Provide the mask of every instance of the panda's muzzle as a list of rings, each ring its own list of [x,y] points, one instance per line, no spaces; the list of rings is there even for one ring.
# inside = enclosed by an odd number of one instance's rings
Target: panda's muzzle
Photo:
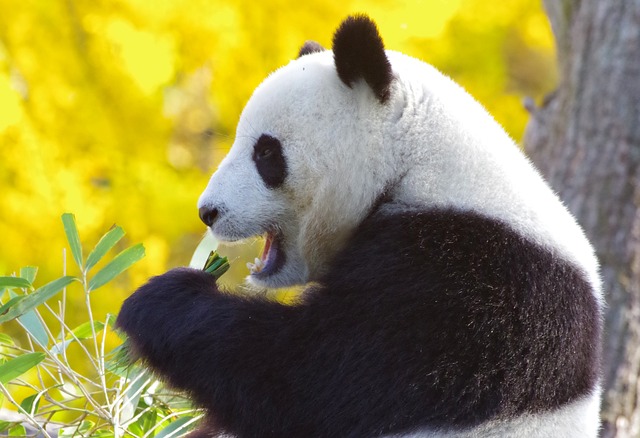
[[[199,216],[202,222],[210,228],[218,217],[218,209],[204,206],[199,208]]]

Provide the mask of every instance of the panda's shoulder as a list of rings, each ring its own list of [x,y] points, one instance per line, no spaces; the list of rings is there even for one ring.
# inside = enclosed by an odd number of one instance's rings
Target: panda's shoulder
[[[358,226],[342,251],[336,256],[326,276],[327,281],[341,283],[361,282],[365,277],[378,284],[397,282],[401,278],[411,279],[419,290],[423,288],[422,282],[447,281],[456,282],[456,286],[477,289],[487,286],[530,289],[538,285],[544,285],[548,288],[536,292],[553,294],[557,293],[555,285],[580,284],[585,293],[590,293],[591,287],[580,266],[576,266],[572,261],[557,256],[553,248],[544,247],[501,220],[471,211],[464,211],[453,208],[435,208],[421,211],[412,210],[402,211],[389,214],[372,214]]]

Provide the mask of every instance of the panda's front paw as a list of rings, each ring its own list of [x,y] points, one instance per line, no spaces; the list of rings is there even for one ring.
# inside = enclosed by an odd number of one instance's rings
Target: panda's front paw
[[[218,292],[213,276],[200,270],[185,268],[178,268],[152,278],[124,301],[116,322],[116,327],[128,336],[135,354],[153,362],[154,356],[171,350],[172,345],[188,334],[188,330],[204,309],[211,307]]]

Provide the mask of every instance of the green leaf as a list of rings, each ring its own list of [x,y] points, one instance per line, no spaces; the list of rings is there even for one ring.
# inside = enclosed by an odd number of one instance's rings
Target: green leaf
[[[34,281],[38,270],[38,268],[33,266],[25,266],[27,267],[22,267],[20,270],[20,277],[27,279],[32,285]]]
[[[53,354],[57,355],[62,354],[63,351],[67,349],[69,345],[74,341],[72,340],[66,340],[58,342],[50,349],[50,353]]]
[[[19,437],[23,437],[27,436],[25,427],[23,425],[19,424],[14,426],[9,430],[8,435],[8,436]]]
[[[18,319],[28,333],[41,345],[45,346],[48,342],[48,338],[46,330],[40,320],[35,313],[35,311],[30,311],[23,315],[18,317]],[[18,303],[22,301],[28,297],[28,295],[18,295],[11,291],[10,292],[11,299],[4,305],[0,309],[0,316],[5,315],[13,306],[17,307]]]
[[[190,416],[184,416],[186,417],[181,417],[174,421],[164,428],[157,434],[156,434],[155,438],[162,438],[175,437],[179,436],[185,432],[189,426],[185,426],[188,422],[192,421],[194,417]]]
[[[83,268],[83,264],[82,249],[74,215],[69,213],[64,213],[62,216],[62,220],[66,236],[70,246],[73,257],[80,270],[84,269]]]
[[[203,268],[204,271],[213,275],[216,280],[220,278],[230,267],[227,257],[220,257],[215,251],[211,251],[211,252]]]
[[[124,230],[120,226],[115,226],[106,233],[100,240],[89,255],[85,267],[87,271],[97,264],[104,256],[125,234]]]
[[[130,378],[130,374],[132,375],[138,368],[134,366],[135,360],[131,356],[129,343],[126,339],[122,344],[116,347],[107,355],[106,368],[108,371],[120,377],[125,377]]]
[[[135,422],[130,424],[127,428],[127,430],[131,435],[136,436],[142,436],[146,433],[144,431],[138,422]]]
[[[221,265],[221,266],[210,272],[210,274],[214,276],[216,280],[220,278],[223,274],[227,272],[227,271],[230,267],[229,263],[225,263]]]
[[[4,305],[0,306],[0,315],[4,315],[10,308],[14,306],[26,297],[26,295],[16,295],[9,299]]]
[[[6,276],[0,276],[0,289],[5,288],[20,288],[33,289],[31,282],[25,278],[20,277]]]
[[[30,415],[34,415],[37,411],[39,406],[40,400],[40,394],[36,393],[29,396],[24,399],[20,404],[21,408],[25,411],[29,413]]]
[[[132,408],[131,410],[133,413],[138,406],[140,399],[144,391],[145,387],[149,385],[150,378],[145,369],[135,369],[129,374],[129,379],[132,383],[125,388],[125,403],[130,404]]]
[[[11,337],[11,336],[8,335],[3,333],[0,333],[0,345],[15,345],[15,343]]]
[[[87,321],[74,329],[66,336],[65,340],[57,343],[50,349],[51,353],[56,354],[61,354],[69,345],[77,340],[84,339],[88,339],[93,337],[92,325],[96,333],[100,332],[104,327],[104,323],[98,321],[94,321],[93,324]]]
[[[0,420],[0,433],[3,432],[5,432],[10,428],[15,425],[15,422],[6,421],[4,420]]]
[[[0,315],[0,323],[6,322],[25,314],[52,297],[74,281],[79,280],[75,277],[71,276],[64,276],[53,281],[27,295],[21,300],[7,310],[4,314]]]
[[[45,329],[41,321],[37,316],[34,310],[29,312],[17,318],[20,322],[25,328],[30,335],[35,339],[38,344],[44,347],[48,345],[49,338]]]
[[[0,383],[5,384],[20,376],[44,360],[45,354],[41,352],[35,352],[22,355],[12,359],[0,365]]]
[[[93,276],[89,282],[89,291],[92,291],[102,286],[110,281],[142,258],[145,254],[144,246],[141,244],[137,244],[121,252],[111,261]]]
[[[92,338],[94,332],[97,333],[101,331],[104,327],[104,323],[98,321],[94,321],[93,324],[88,321],[78,326],[72,330],[73,335],[78,339],[85,339]],[[74,337],[70,334],[65,338],[70,339],[74,339]]]
[[[104,429],[99,429],[91,433],[91,438],[114,438],[115,436],[114,432]]]
[[[143,434],[153,429],[158,421],[158,415],[157,411],[152,409],[148,411],[140,417],[136,423],[138,424]]]
[[[86,436],[95,425],[95,423],[91,421],[87,420],[83,420],[79,425],[68,426],[60,429],[58,433],[59,438],[67,438],[82,436]]]

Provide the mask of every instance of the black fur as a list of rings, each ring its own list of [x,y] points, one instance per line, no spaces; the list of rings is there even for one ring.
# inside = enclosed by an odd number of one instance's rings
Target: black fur
[[[324,51],[326,50],[323,46],[318,43],[314,41],[306,41],[302,47],[300,49],[298,54],[298,58],[310,54]]]
[[[382,39],[374,22],[364,15],[355,15],[344,20],[335,33],[333,40],[333,48],[335,64],[339,77],[347,86],[351,87],[353,83],[359,79],[364,79],[374,92],[380,101],[384,103],[389,97],[391,83],[393,78],[392,69],[386,55]]]
[[[333,263],[329,273],[296,306],[285,306],[261,298],[230,295],[217,289],[210,275],[193,269],[176,269],[153,279],[125,301],[116,323],[151,367],[173,385],[189,392],[197,404],[207,409],[213,424],[240,437],[374,437],[423,427],[466,428],[490,420],[555,409],[590,393],[598,378],[600,320],[599,307],[583,274],[574,265],[525,239],[505,225],[475,214],[447,210],[387,216],[377,213],[365,221]]]
[[[281,144],[279,140],[264,133],[257,141],[254,146],[254,150],[252,156],[257,168],[258,172],[267,186],[272,189],[281,186],[284,182],[288,173],[286,161],[283,153]]]

